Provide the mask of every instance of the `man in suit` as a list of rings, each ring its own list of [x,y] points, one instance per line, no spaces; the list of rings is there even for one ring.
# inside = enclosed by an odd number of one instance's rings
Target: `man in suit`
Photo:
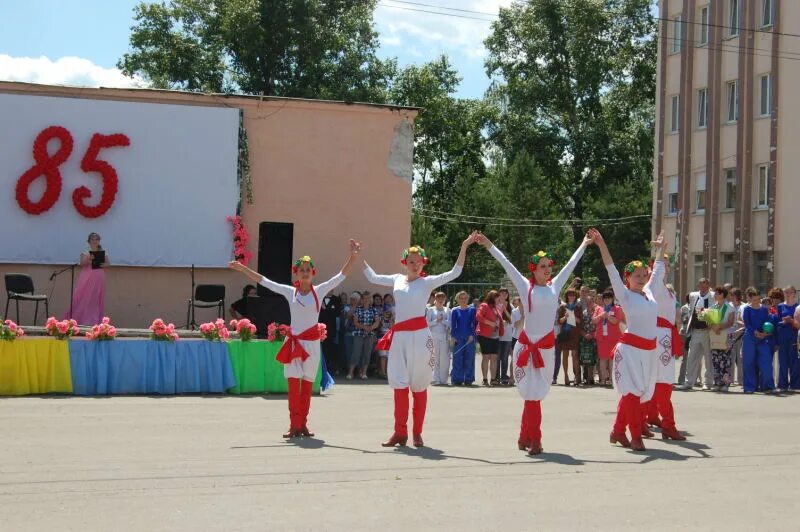
[[[687,328],[691,337],[688,348],[687,359],[686,379],[680,390],[691,390],[700,374],[701,364],[705,366],[703,380],[703,390],[710,390],[713,383],[713,368],[711,358],[709,327],[706,323],[698,318],[698,313],[704,309],[710,308],[714,303],[714,295],[710,288],[710,281],[706,278],[701,278],[698,283],[698,290],[689,294],[689,307],[691,314]]]
[[[322,344],[322,349],[329,373],[338,375],[341,368],[345,367],[346,363],[342,359],[340,352],[338,341],[338,331],[339,321],[342,311],[342,303],[339,297],[334,294],[332,289],[323,299],[320,312],[319,322],[324,323],[327,329],[327,337]]]

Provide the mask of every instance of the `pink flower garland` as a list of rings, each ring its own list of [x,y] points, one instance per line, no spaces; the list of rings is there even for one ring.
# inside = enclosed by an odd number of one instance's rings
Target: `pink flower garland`
[[[171,323],[167,324],[161,319],[159,318],[154,320],[149,328],[151,331],[151,338],[155,340],[164,341],[174,341],[179,339],[178,335],[175,331],[175,325]]]
[[[214,322],[204,323],[200,325],[200,332],[206,340],[215,341],[228,340],[230,337],[230,333],[223,319],[218,319]]]
[[[106,341],[115,339],[117,335],[117,329],[110,322],[110,318],[104,317],[100,324],[96,324],[86,334],[86,338],[89,340]]]
[[[80,332],[77,322],[74,319],[58,321],[55,317],[50,317],[46,322],[46,330],[49,335],[57,338],[58,339],[65,339],[73,336],[77,336]]]
[[[245,248],[250,239],[250,235],[242,223],[241,216],[238,215],[234,216],[229,216],[225,219],[233,224],[234,259],[238,261],[244,265],[248,265],[252,257],[252,253]]]
[[[249,341],[255,336],[257,329],[255,325],[251,323],[249,319],[242,319],[240,320],[231,320],[230,325],[240,337],[241,341]]]
[[[11,320],[7,319],[3,324],[0,324],[0,340],[14,340],[25,335],[24,330]]]

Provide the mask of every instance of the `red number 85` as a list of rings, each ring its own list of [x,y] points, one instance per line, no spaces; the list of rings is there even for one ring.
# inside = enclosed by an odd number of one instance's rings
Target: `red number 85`
[[[62,188],[62,179],[60,167],[70,156],[74,145],[73,137],[67,129],[60,126],[51,126],[41,131],[34,141],[33,150],[34,165],[19,178],[16,185],[16,201],[25,212],[34,215],[38,215],[51,209],[59,199]],[[84,201],[93,195],[87,187],[82,186],[74,190],[72,196],[73,204],[78,213],[87,218],[96,218],[105,214],[114,203],[118,190],[118,176],[114,167],[98,157],[100,150],[113,147],[130,146],[130,139],[124,134],[105,135],[94,133],[81,162],[81,168],[85,173],[96,172],[100,174],[102,181],[102,191],[99,203],[94,206],[87,206]],[[39,176],[44,176],[46,181],[44,193],[38,202],[31,201],[29,195],[29,187]],[[48,141],[58,139],[61,145],[52,157],[47,150]]]

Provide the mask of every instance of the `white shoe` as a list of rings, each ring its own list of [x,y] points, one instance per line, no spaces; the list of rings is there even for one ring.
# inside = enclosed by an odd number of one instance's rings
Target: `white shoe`
[[[676,389],[684,391],[687,391],[691,389],[691,386],[687,384],[684,384],[676,386]]]
[[[709,391],[713,389],[706,385],[703,385],[702,388],[703,391]]]

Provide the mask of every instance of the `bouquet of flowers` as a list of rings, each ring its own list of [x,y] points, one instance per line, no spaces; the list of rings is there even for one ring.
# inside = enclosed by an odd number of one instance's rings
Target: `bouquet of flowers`
[[[7,319],[3,324],[0,324],[0,340],[9,340],[7,341],[15,340],[16,338],[24,336],[24,330],[12,321]]]
[[[230,333],[223,319],[218,319],[214,322],[204,323],[200,325],[200,331],[204,339],[211,341],[215,341],[228,340],[230,337]]]
[[[167,324],[161,319],[159,318],[154,320],[149,328],[151,331],[151,339],[162,341],[174,341],[179,339],[179,337],[175,331],[175,325],[171,323]]]
[[[268,335],[267,337],[268,341],[284,341],[286,337],[287,337],[291,330],[290,326],[276,323],[277,322],[273,322],[268,325]]]
[[[320,334],[320,341],[322,341],[326,340],[328,335],[327,332],[327,326],[323,323],[317,323]]]
[[[256,332],[256,326],[251,323],[249,319],[243,319],[239,320],[231,320],[230,325],[235,331],[239,337],[243,341],[249,341],[255,336]]]
[[[50,317],[46,322],[46,330],[49,335],[59,339],[66,339],[79,334],[80,330],[77,323],[74,319],[58,321],[55,317]]]
[[[701,311],[698,315],[698,318],[703,321],[710,325],[717,325],[721,323],[722,319],[722,314],[720,309],[716,308],[710,308]]]
[[[110,322],[110,318],[104,317],[100,324],[96,324],[86,334],[86,338],[89,340],[96,340],[100,341],[115,340],[117,333],[117,329]]]

